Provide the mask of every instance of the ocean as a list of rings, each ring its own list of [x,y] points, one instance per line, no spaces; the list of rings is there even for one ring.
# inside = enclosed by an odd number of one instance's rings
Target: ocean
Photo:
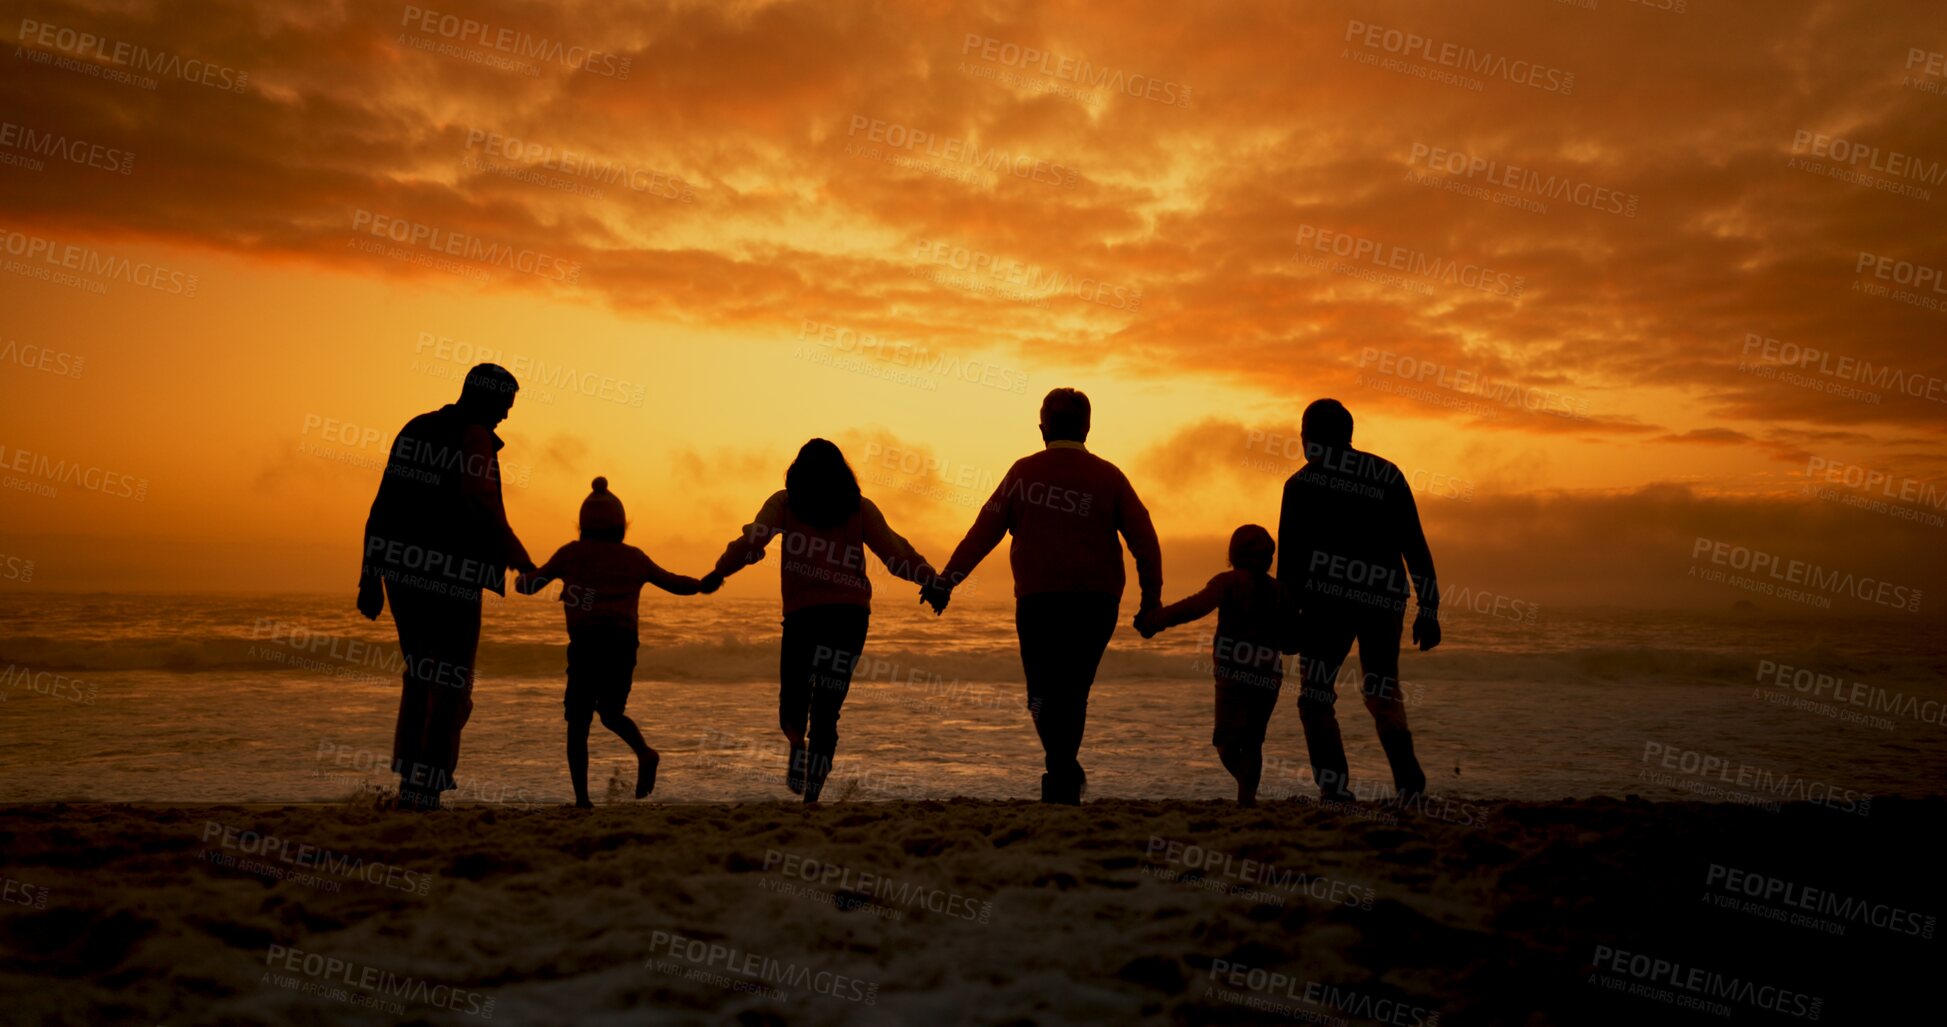
[[[1528,607],[1495,613],[1449,608],[1439,649],[1402,654],[1402,689],[1431,792],[1462,798],[1547,799],[1601,795],[1764,804],[1805,799],[1868,814],[1872,796],[1937,794],[1947,763],[1942,727],[1947,660],[1923,626],[1883,620]],[[369,623],[357,615],[345,595],[200,596],[12,593],[0,598],[0,801],[235,802],[354,802],[386,783],[399,667],[389,614]],[[827,801],[1037,796],[1041,757],[1025,704],[1010,605],[958,602],[937,620],[902,583],[879,586],[869,642],[841,720],[839,753]],[[642,644],[629,711],[664,757],[654,801],[709,802],[789,799],[775,711],[779,612],[775,599],[677,598],[648,590],[641,605]],[[1234,790],[1209,744],[1212,704],[1208,654],[1214,617],[1144,641],[1127,624],[1132,594],[1093,691],[1082,758],[1095,797],[1230,798]],[[464,737],[457,802],[568,802],[561,710],[565,633],[559,605],[537,597],[488,597],[472,719]],[[1267,736],[1264,797],[1314,793],[1290,680]],[[1356,790],[1368,795],[1391,781],[1356,686],[1341,685],[1339,711]],[[627,748],[597,725],[591,743],[591,786],[597,800],[622,799],[635,771]]]

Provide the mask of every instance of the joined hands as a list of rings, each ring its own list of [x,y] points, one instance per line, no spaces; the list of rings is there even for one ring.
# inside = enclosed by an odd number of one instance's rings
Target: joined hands
[[[943,578],[936,576],[921,587],[919,601],[932,607],[937,617],[942,614],[950,601],[953,586]]]

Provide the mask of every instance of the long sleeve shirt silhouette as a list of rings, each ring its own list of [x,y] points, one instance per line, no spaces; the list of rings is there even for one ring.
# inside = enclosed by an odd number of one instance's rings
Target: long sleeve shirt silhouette
[[[870,605],[871,586],[866,574],[865,552],[869,549],[898,577],[918,584],[933,579],[934,569],[907,540],[893,530],[872,500],[862,497],[857,512],[835,528],[818,528],[791,514],[787,491],[781,490],[769,497],[738,538],[729,543],[714,569],[725,576],[761,559],[772,538],[782,536],[781,587],[785,612],[816,605],[835,604]]]
[[[943,576],[957,586],[1009,533],[1014,537],[1009,551],[1016,598],[1047,592],[1101,592],[1121,597],[1126,581],[1121,540],[1125,540],[1136,564],[1143,607],[1160,605],[1162,574],[1160,545],[1148,512],[1125,475],[1110,462],[1088,452],[1080,443],[1058,441],[1012,465],[951,557]]]
[[[1320,460],[1308,462],[1284,486],[1278,541],[1278,578],[1307,613],[1380,609],[1403,613],[1407,598],[1416,595],[1420,609],[1436,610],[1440,600],[1434,564],[1408,481],[1395,464],[1382,458],[1348,447],[1328,449]]]
[[[1218,619],[1212,642],[1213,669],[1217,681],[1259,685],[1276,685],[1281,679],[1280,653],[1296,647],[1293,629],[1296,619],[1295,606],[1280,583],[1270,576],[1234,568],[1213,576],[1201,591],[1157,610],[1152,616],[1158,630],[1195,621],[1216,610]]]
[[[451,404],[409,420],[396,436],[366,524],[364,573],[431,590],[463,595],[470,590],[484,588],[505,595],[505,569],[531,566],[531,560],[507,519],[502,497],[498,451],[505,445],[493,430],[468,418],[458,406]]]
[[[567,627],[572,632],[591,627],[610,626],[637,631],[640,594],[646,583],[676,595],[696,595],[700,589],[699,579],[665,570],[639,548],[622,542],[577,540],[560,547],[548,561],[531,574],[522,590],[531,593],[554,579],[565,583],[560,599],[565,606]]]

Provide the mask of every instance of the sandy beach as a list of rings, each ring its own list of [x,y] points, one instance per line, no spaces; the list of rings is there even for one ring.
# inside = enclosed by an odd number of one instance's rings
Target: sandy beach
[[[1092,802],[1078,809],[1015,802],[612,804],[583,815],[561,807],[465,805],[430,815],[391,814],[360,805],[252,806],[35,805],[1,811],[6,903],[0,906],[8,1023],[570,1023],[799,1024],[1320,1023],[1324,1024],[1885,1023],[1916,1008],[1924,973],[1939,964],[1933,926],[1944,901],[1928,827],[1947,813],[1947,800],[1880,800],[1863,816],[1798,803],[1774,812],[1733,805],[1594,799],[1554,803],[1454,802],[1394,813],[1279,800],[1250,810],[1212,801]]]

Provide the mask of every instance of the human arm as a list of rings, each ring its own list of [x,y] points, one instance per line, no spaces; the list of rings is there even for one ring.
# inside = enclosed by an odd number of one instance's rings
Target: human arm
[[[1397,482],[1397,516],[1401,541],[1400,545],[1415,592],[1417,603],[1417,612],[1411,632],[1412,641],[1424,651],[1434,648],[1441,640],[1441,631],[1437,616],[1440,596],[1434,564],[1409,484],[1401,476]]]
[[[1006,535],[1012,521],[1011,496],[1017,472],[1011,467],[986,503],[981,508],[969,530],[954,551],[940,575],[949,589],[960,584],[999,543]]]
[[[387,474],[381,474],[377,492],[372,495],[372,509],[366,513],[366,527],[361,541],[365,551],[358,563],[358,612],[368,620],[376,620],[386,609],[386,580],[375,557],[386,547],[386,515],[393,504],[393,497],[387,495],[386,484],[392,478]],[[392,469],[387,457],[387,472]]]
[[[862,498],[860,507],[862,535],[866,544],[896,577],[915,583],[925,584],[937,577],[934,568],[906,539],[893,530],[878,507],[871,500]]]
[[[1290,476],[1285,483],[1282,494],[1278,535],[1276,541],[1277,562],[1276,575],[1278,581],[1283,584],[1295,605],[1303,591],[1302,584],[1306,577],[1305,557],[1298,554],[1303,551],[1308,554],[1310,549],[1306,532],[1307,527],[1299,480],[1300,471]]]
[[[642,580],[672,594],[685,596],[697,594],[704,591],[703,581],[697,578],[672,572],[661,567],[645,554],[638,552],[641,565]]]
[[[369,620],[376,620],[384,608],[384,598],[383,585],[379,576],[368,568],[362,571],[357,600],[357,610]]]
[[[369,620],[375,620],[384,609],[385,597],[381,575],[371,561],[379,515],[384,494],[383,479],[380,490],[375,497],[365,526],[359,585],[356,605],[359,612]]]
[[[1126,478],[1120,474],[1120,491],[1115,506],[1116,527],[1125,540],[1137,567],[1140,596],[1139,609],[1148,610],[1161,606],[1162,569],[1160,544],[1148,511]]]
[[[1210,579],[1203,589],[1173,604],[1140,610],[1136,616],[1134,624],[1146,639],[1168,628],[1201,619],[1219,608],[1227,591],[1231,575],[1219,574]]]
[[[1011,467],[979,513],[966,535],[954,551],[946,568],[930,581],[922,585],[921,601],[933,607],[937,615],[943,613],[953,591],[994,548],[1006,534],[1012,522],[1012,514],[1010,502],[1016,471]]]
[[[742,533],[728,544],[711,572],[719,582],[750,564],[761,560],[771,538],[782,530],[787,493],[780,490],[767,499],[750,523],[745,525]]]
[[[515,587],[521,595],[534,595],[547,585],[561,576],[562,551],[558,551],[544,565],[517,575]]]
[[[536,569],[529,554],[508,521],[503,500],[497,450],[492,432],[484,426],[472,425],[465,430],[462,443],[464,459],[459,477],[461,493],[477,523],[485,525],[485,535],[498,539],[504,566],[525,574]]]

